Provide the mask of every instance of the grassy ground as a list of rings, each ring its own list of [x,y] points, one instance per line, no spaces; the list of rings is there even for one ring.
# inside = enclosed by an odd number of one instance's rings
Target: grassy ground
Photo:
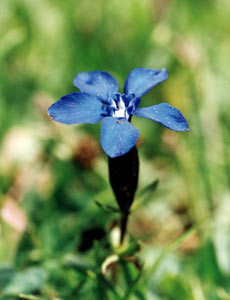
[[[93,0],[35,0],[1,0],[0,5],[0,276],[0,299],[75,299],[228,300],[230,296],[230,120],[229,110],[230,54],[230,0],[189,1],[171,0]],[[116,235],[118,214],[109,210],[107,206],[117,206],[108,181],[107,158],[99,145],[100,125],[65,126],[52,122],[45,113],[49,105],[64,95],[76,90],[72,84],[73,77],[80,71],[104,70],[117,77],[121,91],[126,77],[134,67],[167,68],[170,78],[156,87],[142,99],[143,107],[166,101],[181,110],[188,121],[191,131],[187,133],[176,133],[148,120],[133,117],[133,123],[141,132],[139,144],[140,168],[139,192],[129,221],[129,240],[122,249],[116,247]],[[109,268],[104,276],[101,272],[101,266],[108,258],[120,261]]]

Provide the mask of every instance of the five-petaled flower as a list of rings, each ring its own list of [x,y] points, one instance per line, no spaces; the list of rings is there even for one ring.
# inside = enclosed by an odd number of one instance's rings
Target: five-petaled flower
[[[107,155],[113,158],[120,156],[128,152],[136,143],[140,132],[130,123],[132,114],[133,115],[153,120],[160,123],[171,130],[180,131],[188,131],[189,127],[185,119],[179,110],[167,103],[163,103],[145,108],[138,108],[140,101],[140,97],[144,95],[153,87],[164,80],[166,80],[168,76],[167,70],[163,69],[161,70],[140,68],[136,68],[130,72],[125,82],[124,89],[124,94],[118,93],[118,84],[115,78],[108,73],[100,71],[84,72],[79,73],[74,79],[73,83],[81,91],[68,94],[49,107],[48,113],[55,121],[66,124],[75,124],[86,123],[95,124],[102,120],[101,125],[101,145]]]

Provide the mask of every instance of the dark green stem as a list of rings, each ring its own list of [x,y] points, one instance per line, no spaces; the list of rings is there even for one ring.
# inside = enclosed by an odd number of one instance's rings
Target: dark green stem
[[[128,218],[129,214],[128,213],[126,214],[122,214],[121,217],[121,231],[120,240],[120,244],[121,246],[124,240],[125,235],[127,230]]]

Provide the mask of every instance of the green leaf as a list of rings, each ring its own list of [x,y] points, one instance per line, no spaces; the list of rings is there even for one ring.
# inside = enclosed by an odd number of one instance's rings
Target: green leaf
[[[0,290],[4,289],[9,283],[14,275],[15,275],[16,271],[9,265],[5,264],[4,265],[0,265]]]
[[[156,190],[159,184],[159,179],[157,178],[151,183],[146,186],[137,193],[136,201],[134,201],[134,203],[131,209],[132,211],[136,210],[139,206],[145,203],[149,200],[152,195]]]
[[[154,274],[161,263],[164,259],[169,253],[177,248],[190,236],[194,234],[197,230],[196,228],[191,227],[191,228],[178,237],[174,240],[166,247],[161,252],[157,258],[156,259],[154,263],[149,269],[149,270],[145,272],[144,278],[146,279]]]
[[[5,295],[0,295],[0,300],[18,300],[18,297],[17,296]]]
[[[208,283],[212,286],[219,286],[222,284],[223,280],[223,274],[222,274],[217,260],[215,248],[212,241],[211,240],[207,240],[204,244],[197,252],[194,258],[193,266],[197,269],[197,272],[204,282]]]
[[[120,212],[120,209],[109,205],[105,205],[100,202],[96,200],[94,200],[95,204],[99,207],[108,212],[111,212],[116,213]]]
[[[168,275],[159,283],[159,287],[158,287],[161,293],[166,296],[173,300],[194,300],[194,296],[193,296],[191,287],[189,283],[186,279],[187,278],[180,275]]]
[[[30,300],[41,300],[42,298],[32,295],[23,294],[19,294],[19,298],[21,299]]]
[[[46,281],[47,277],[47,275],[43,268],[36,267],[31,267],[22,272],[16,273],[12,278],[10,282],[3,291],[7,293],[18,294],[23,293],[28,294],[32,293],[32,292],[41,290]]]
[[[147,196],[145,195],[151,193],[155,192],[159,184],[159,180],[158,178],[154,180],[154,181],[143,188],[138,192],[137,196],[140,197]]]
[[[126,293],[125,292],[124,300],[128,300],[132,294],[135,290],[137,286],[138,282],[141,277],[143,269],[141,269],[136,277],[130,284]],[[140,294],[140,291],[139,292]]]
[[[73,268],[81,273],[86,274],[89,272],[87,271],[93,271],[92,266],[91,266],[82,260],[82,258],[80,258],[74,255],[68,255],[68,256],[64,258],[63,262],[63,266],[69,268]]]
[[[127,256],[131,256],[135,254],[136,252],[140,251],[141,247],[139,242],[135,241],[132,243],[131,243],[129,247],[118,254],[122,257]]]

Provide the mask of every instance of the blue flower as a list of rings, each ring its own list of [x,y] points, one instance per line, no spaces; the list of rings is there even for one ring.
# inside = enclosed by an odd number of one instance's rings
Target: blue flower
[[[188,131],[189,127],[185,119],[179,110],[167,103],[163,103],[145,108],[137,108],[140,102],[140,98],[156,85],[166,79],[169,75],[165,69],[159,70],[154,69],[136,68],[130,72],[125,82],[124,89],[124,94],[118,93],[118,84],[115,78],[108,73],[100,71],[84,72],[79,73],[74,79],[73,83],[81,91],[66,95],[49,107],[48,112],[52,119],[58,122],[66,124],[77,124],[84,123],[95,124],[101,121],[101,145],[107,155],[113,158],[120,156],[128,152],[136,143],[140,132],[130,123],[132,115],[150,119],[159,123],[172,130],[179,131]]]

